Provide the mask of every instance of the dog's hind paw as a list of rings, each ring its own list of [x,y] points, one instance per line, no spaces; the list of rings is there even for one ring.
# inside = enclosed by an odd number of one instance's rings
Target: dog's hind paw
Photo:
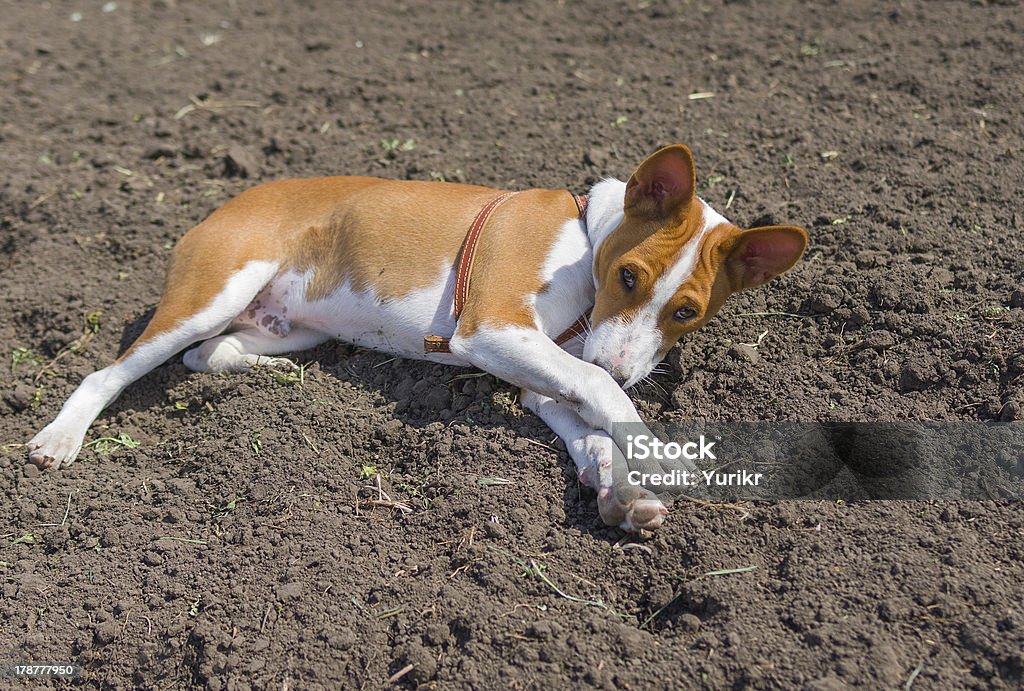
[[[299,365],[289,358],[281,357],[259,356],[246,356],[254,358],[250,361],[253,367],[269,368],[275,370],[283,372],[297,372],[301,369]]]
[[[56,427],[52,423],[41,431],[26,445],[28,450],[28,460],[39,468],[52,470],[69,465],[76,459],[82,447],[83,435]]]

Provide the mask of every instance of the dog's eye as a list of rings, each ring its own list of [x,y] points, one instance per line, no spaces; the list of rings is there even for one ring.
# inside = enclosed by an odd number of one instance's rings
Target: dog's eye
[[[691,319],[696,316],[696,311],[688,307],[684,307],[677,310],[673,315],[676,320],[681,321],[687,321]]]
[[[623,284],[627,290],[632,290],[635,284],[636,276],[634,272],[628,268],[624,267],[621,270],[621,279]]]

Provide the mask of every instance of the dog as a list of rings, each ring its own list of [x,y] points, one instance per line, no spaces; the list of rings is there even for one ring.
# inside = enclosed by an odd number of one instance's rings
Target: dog
[[[259,366],[294,367],[282,354],[304,350],[332,338],[402,356],[483,370],[522,389],[521,404],[538,415],[564,441],[582,482],[596,490],[599,512],[605,523],[631,531],[659,528],[668,512],[652,489],[625,482],[626,429],[646,429],[625,390],[649,374],[679,339],[708,323],[731,293],[759,286],[793,267],[809,242],[806,230],[792,225],[738,229],[697,196],[693,155],[685,145],[659,149],[640,163],[626,182],[609,178],[596,183],[585,198],[558,189],[503,192],[481,186],[359,177],[288,179],[263,184],[239,194],[182,237],[173,251],[162,297],[142,335],[111,365],[87,376],[52,421],[28,443],[29,460],[41,468],[57,468],[74,462],[90,424],[125,387],[185,348],[184,365],[200,372],[238,372]]]

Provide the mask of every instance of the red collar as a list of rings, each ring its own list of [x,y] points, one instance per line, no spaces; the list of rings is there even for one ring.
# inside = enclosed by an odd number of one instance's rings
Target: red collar
[[[460,250],[456,267],[456,277],[453,310],[456,323],[461,316],[468,294],[470,280],[477,243],[488,219],[498,207],[517,193],[513,192],[506,192],[497,196],[482,208],[471,225]],[[573,338],[585,333],[590,312],[588,310],[554,340],[556,344],[561,345]],[[424,336],[424,353],[450,353],[450,339],[435,335]],[[586,226],[586,212],[589,200],[587,195],[572,195],[580,217]]]

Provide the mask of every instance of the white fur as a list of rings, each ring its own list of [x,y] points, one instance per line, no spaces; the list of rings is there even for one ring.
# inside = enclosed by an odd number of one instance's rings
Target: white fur
[[[619,227],[624,217],[623,207],[626,183],[612,178],[606,178],[594,185],[590,191],[587,213],[587,229],[595,256],[602,242],[615,230]],[[595,275],[594,281],[596,287],[597,279]]]
[[[142,344],[123,360],[87,376],[64,405],[55,420],[38,433],[28,444],[30,457],[40,465],[56,468],[74,461],[80,451],[86,431],[99,414],[126,386],[192,343],[213,336],[222,331],[276,273],[279,266],[275,262],[255,261],[248,263],[228,280],[224,288],[207,307],[168,331]]]
[[[302,298],[304,290],[293,298],[291,313],[295,322],[353,344],[417,359],[425,359],[443,363],[464,366],[469,364],[466,360],[450,354],[424,354],[423,341],[425,335],[451,336],[457,327],[452,308],[455,276],[450,263],[440,262],[435,280],[427,286],[413,291],[398,299],[381,300],[372,289],[355,290],[347,280],[322,300],[307,302]],[[308,273],[303,279],[303,285],[312,277]]]
[[[540,294],[527,297],[527,304],[535,311],[538,328],[552,338],[556,338],[593,306],[594,290],[591,281],[593,258],[590,241],[583,223],[577,218],[565,222],[558,231],[558,235],[541,269],[541,278],[546,287]],[[578,355],[583,339],[574,339],[563,345],[566,349]]]
[[[606,522],[629,530],[657,527],[663,521],[664,507],[654,495],[642,488],[627,488],[617,479],[615,469],[623,476],[627,461],[617,449],[627,448],[629,433],[645,428],[631,400],[604,369],[579,359],[562,350],[536,329],[510,326],[505,328],[481,329],[466,338],[457,333],[451,342],[451,349],[477,366],[526,390],[523,403],[536,412],[564,440],[586,481],[598,490],[599,509]]]
[[[560,348],[550,339],[536,329],[517,326],[508,327],[480,329],[466,337],[457,332],[450,345],[453,353],[464,358],[474,365],[518,386],[541,394],[569,406],[588,424],[596,428],[611,431],[612,425],[619,422],[640,423],[640,418],[628,396],[603,369],[573,356]]]
[[[622,500],[616,486],[615,467],[618,463],[620,475],[628,473],[625,459],[608,433],[593,429],[568,407],[550,398],[528,390],[522,397],[522,405],[537,414],[563,441],[577,468],[578,477],[581,483],[592,488],[597,492],[599,511],[606,522],[630,531],[655,529],[661,525],[667,512],[662,502],[651,492],[637,488],[636,495],[630,503]]]

